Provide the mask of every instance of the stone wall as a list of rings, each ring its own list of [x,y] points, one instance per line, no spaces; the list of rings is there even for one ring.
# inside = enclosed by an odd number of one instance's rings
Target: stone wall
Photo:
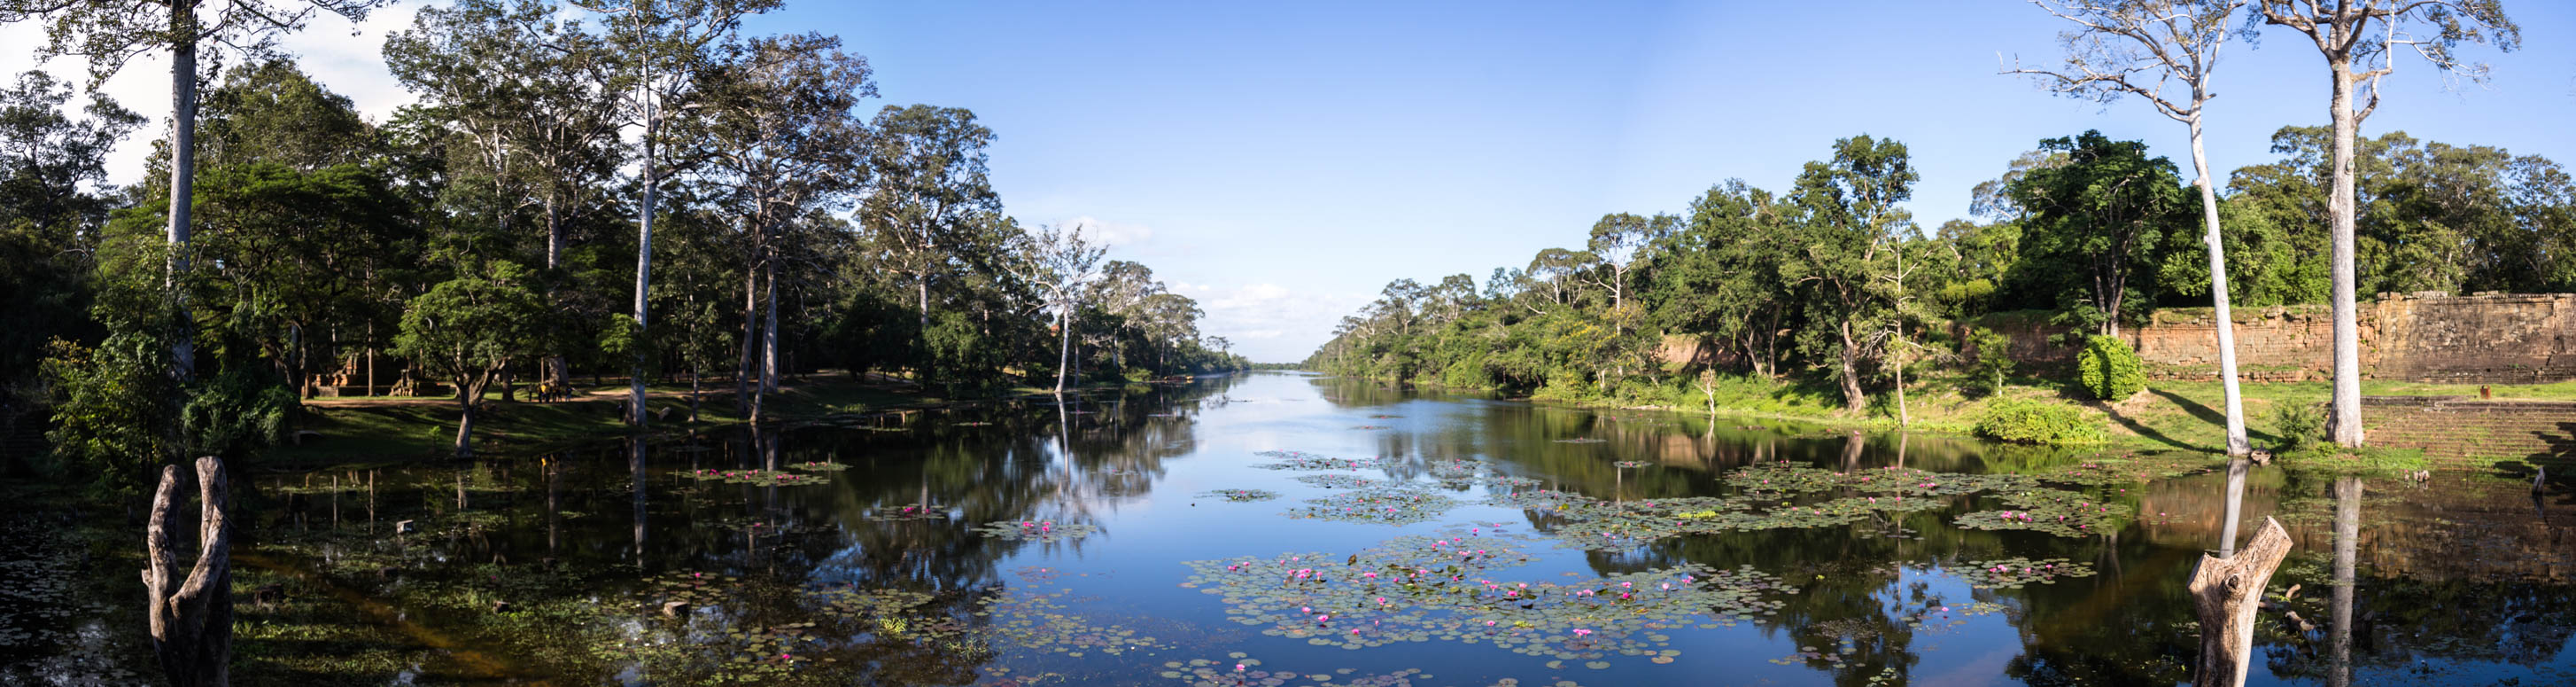
[[[2514,401],[2483,400],[2464,396],[2364,396],[2365,438],[2371,445],[2421,449],[2434,463],[2459,467],[2490,467],[2501,461],[2517,461],[2548,465],[2559,471],[2576,455],[2576,402]]]
[[[2368,378],[2427,382],[2528,384],[2576,380],[2576,294],[2488,294],[2457,296],[2435,294],[2384,294],[2376,301],[2361,304],[2357,319],[2362,370]],[[2322,305],[2238,309],[2234,312],[2239,372],[2248,381],[2298,381],[2330,379],[2332,356],[2330,309]],[[2146,323],[2124,327],[2122,334],[2137,350],[2156,379],[2215,379],[2217,364],[2215,320],[2209,307],[2157,310]],[[2052,341],[2068,329],[2022,314],[2007,314],[1978,322],[2010,337],[2015,361],[2052,367],[2070,362],[2076,349]]]

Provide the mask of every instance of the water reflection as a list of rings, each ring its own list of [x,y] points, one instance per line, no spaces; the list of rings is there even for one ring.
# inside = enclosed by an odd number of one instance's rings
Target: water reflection
[[[2238,463],[2171,478],[2068,487],[2129,517],[2081,537],[1957,527],[1961,515],[2010,507],[1992,494],[1945,496],[1936,509],[1875,511],[1850,525],[1679,537],[1608,551],[1560,547],[1540,538],[1525,578],[1578,579],[1695,564],[1778,576],[1785,606],[1740,628],[1669,627],[1676,666],[1619,658],[1598,669],[1453,642],[1414,643],[1415,650],[1330,651],[1241,629],[1215,597],[1182,586],[1182,561],[1300,551],[1346,556],[1401,534],[1428,534],[1442,527],[1285,520],[1279,512],[1328,492],[1255,467],[1269,449],[1388,460],[1358,476],[1407,482],[1468,504],[1519,488],[1570,491],[1616,503],[1737,494],[1722,477],[1747,466],[1787,463],[1849,473],[1898,466],[1944,473],[2043,475],[2122,456],[2003,446],[1928,434],[1871,434],[1764,419],[1583,409],[1395,389],[1359,381],[1263,375],[1131,393],[1090,393],[914,413],[720,430],[465,465],[385,471],[381,503],[368,478],[368,519],[418,520],[423,532],[386,546],[365,535],[330,538],[324,552],[400,570],[385,582],[353,576],[352,588],[439,611],[414,614],[502,654],[597,649],[573,641],[656,648],[519,668],[540,677],[678,684],[722,673],[713,652],[762,645],[781,626],[829,637],[808,649],[838,665],[754,676],[842,684],[994,684],[1041,672],[1070,684],[1149,675],[1164,661],[1248,651],[1284,668],[1429,669],[1446,685],[1553,676],[1589,684],[1698,684],[1711,674],[1784,684],[2167,683],[2189,679],[2197,626],[2183,584],[2204,551],[2236,549],[2240,523],[2280,516],[2300,543],[2272,587],[2307,589],[2258,624],[2256,683],[2382,684],[2426,663],[2461,678],[2545,677],[2569,665],[2571,508],[2462,483],[2375,490]],[[1146,630],[1176,645],[1153,656],[1065,655],[978,630],[1047,614]],[[596,625],[562,621],[564,639],[540,640],[451,604],[464,591],[515,600],[588,599]],[[1979,562],[2015,558],[2081,563],[2096,574],[2013,588],[1973,588],[1957,573]],[[1464,505],[1443,519],[1480,532],[1555,534],[1572,521],[1551,510]],[[918,593],[903,616],[820,613],[816,594],[829,590]],[[1024,520],[1099,525],[1098,535],[1054,543],[981,537],[969,527]],[[810,486],[699,479],[700,471],[787,470],[818,461],[847,467]],[[1451,460],[1477,461],[1537,486],[1437,482],[1435,468]],[[1280,503],[1229,503],[1192,496],[1214,489],[1256,487],[1290,494]],[[670,610],[660,603],[690,584],[723,590]],[[2286,613],[2329,622],[2303,630]]]

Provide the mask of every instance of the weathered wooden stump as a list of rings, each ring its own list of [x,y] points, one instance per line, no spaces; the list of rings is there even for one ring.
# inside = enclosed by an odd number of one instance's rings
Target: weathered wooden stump
[[[2266,522],[2249,544],[2228,558],[2203,555],[2189,584],[2201,626],[2201,651],[2194,677],[2194,687],[2237,687],[2243,685],[2250,663],[2253,631],[2262,591],[2291,548],[2291,540],[2277,520],[2267,517]]]
[[[181,525],[176,512],[179,466],[165,466],[154,498],[147,530],[147,567],[140,572],[147,589],[149,628],[155,653],[170,685],[185,687],[227,686],[232,640],[232,607],[229,555],[230,528],[225,510],[227,483],[220,459],[210,456],[197,458],[196,469],[202,498],[198,559],[184,579],[180,579],[170,533]]]

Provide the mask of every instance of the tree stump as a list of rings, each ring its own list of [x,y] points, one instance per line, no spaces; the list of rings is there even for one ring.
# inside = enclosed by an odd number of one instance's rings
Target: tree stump
[[[2291,549],[2291,540],[2277,520],[2267,517],[2265,524],[2249,544],[2227,559],[2203,555],[2187,587],[2194,599],[2201,628],[2201,651],[2194,677],[2194,687],[2238,687],[2243,685],[2250,663],[2253,630],[2263,588]]]
[[[228,668],[232,643],[232,604],[229,565],[230,530],[225,511],[227,484],[221,461],[209,455],[195,461],[201,495],[201,516],[198,558],[186,577],[181,580],[173,551],[172,532],[179,527],[178,503],[179,466],[165,466],[154,498],[146,538],[148,567],[140,572],[147,591],[149,630],[156,655],[170,685],[181,687],[221,687],[228,684]]]

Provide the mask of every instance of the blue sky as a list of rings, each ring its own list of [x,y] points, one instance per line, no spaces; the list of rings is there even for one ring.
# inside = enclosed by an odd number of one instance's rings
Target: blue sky
[[[1997,72],[2000,58],[2053,62],[2062,22],[2016,0],[1877,2],[1295,3],[791,2],[784,12],[751,21],[753,31],[835,33],[876,67],[884,104],[930,103],[971,108],[999,135],[990,152],[994,180],[1011,212],[1025,222],[1095,221],[1118,240],[1111,257],[1138,260],[1209,310],[1206,332],[1227,336],[1256,361],[1299,360],[1390,279],[1486,274],[1550,246],[1574,246],[1605,212],[1679,212],[1706,187],[1733,177],[1778,190],[1837,138],[1866,132],[1907,143],[1922,176],[1910,208],[1926,227],[1966,214],[1969,189],[2041,139],[2097,128],[2114,137],[2141,139],[2187,166],[2183,127],[2133,100],[2106,106],[2054,97]],[[2516,53],[2469,47],[2465,54],[2494,64],[2493,84],[2450,87],[2421,61],[2402,61],[2364,135],[2403,129],[2423,139],[2493,145],[2576,164],[2576,8],[2567,2],[2506,2],[2526,41]],[[2230,45],[2209,116],[2209,153],[2218,172],[2270,159],[2268,136],[2281,125],[2323,123],[2327,78],[2316,50],[2285,29],[2266,30],[2260,46]],[[408,24],[409,6],[354,27],[326,22],[290,42],[324,81],[379,116],[404,100],[374,56],[384,30]],[[164,67],[148,62],[110,88],[139,111],[166,117]],[[25,27],[8,27],[0,40],[27,46]],[[25,69],[24,55],[3,55],[0,69]],[[149,145],[131,142],[127,176]]]

